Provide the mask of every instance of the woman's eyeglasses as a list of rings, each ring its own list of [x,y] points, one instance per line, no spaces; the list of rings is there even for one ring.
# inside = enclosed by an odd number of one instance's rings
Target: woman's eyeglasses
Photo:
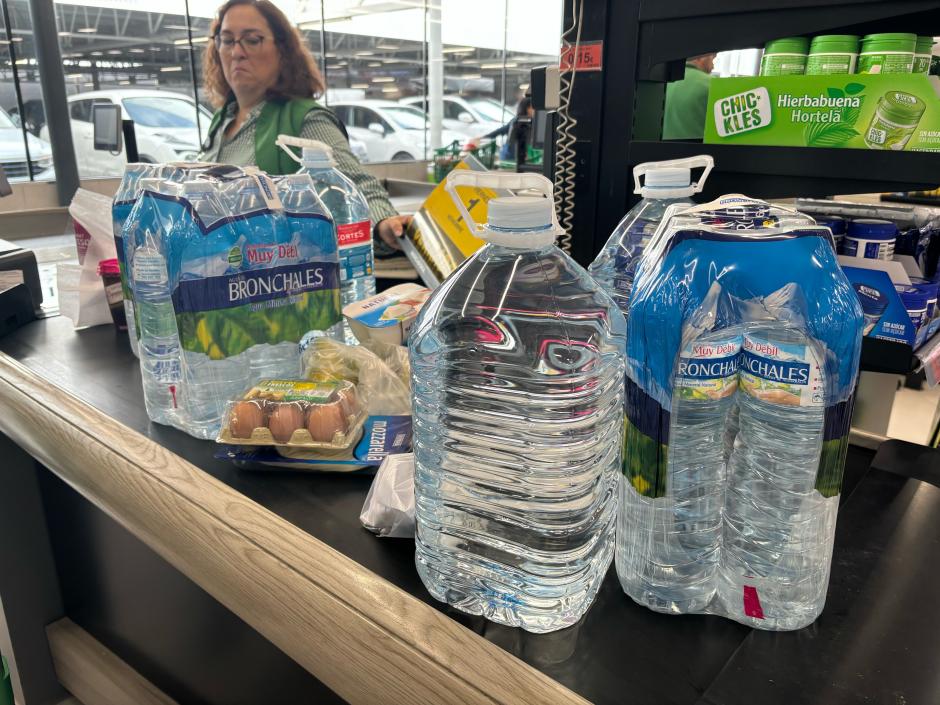
[[[229,35],[216,35],[214,38],[215,45],[218,50],[223,53],[231,53],[234,49],[234,47],[237,43],[247,53],[253,53],[259,51],[265,39],[264,35],[248,34],[237,39]]]

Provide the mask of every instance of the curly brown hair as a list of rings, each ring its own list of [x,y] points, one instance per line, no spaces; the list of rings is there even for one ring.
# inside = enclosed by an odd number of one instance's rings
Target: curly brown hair
[[[210,30],[210,37],[215,38],[218,34],[226,13],[235,6],[251,6],[259,11],[270,27],[280,54],[280,69],[276,82],[267,92],[267,98],[282,99],[320,97],[325,89],[323,77],[312,55],[304,44],[298,31],[289,21],[282,11],[269,0],[229,0],[219,8]],[[223,72],[219,52],[214,41],[210,41],[207,46],[203,63],[204,86],[214,107],[219,108],[225,104],[232,92]]]

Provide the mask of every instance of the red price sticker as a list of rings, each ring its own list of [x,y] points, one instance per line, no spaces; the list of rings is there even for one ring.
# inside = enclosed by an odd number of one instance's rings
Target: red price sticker
[[[602,71],[603,41],[592,41],[579,44],[576,51],[574,46],[562,47],[560,57],[560,70],[567,71],[573,70],[578,71]]]

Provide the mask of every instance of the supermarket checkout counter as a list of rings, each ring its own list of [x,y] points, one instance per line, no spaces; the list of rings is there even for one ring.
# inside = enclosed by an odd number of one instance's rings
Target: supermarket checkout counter
[[[412,541],[376,538],[359,526],[358,517],[371,476],[243,471],[213,458],[215,445],[149,422],[144,411],[138,366],[123,336],[105,325],[75,333],[67,320],[54,318],[32,322],[0,341],[0,436],[4,489],[0,496],[0,600],[3,610],[0,648],[11,660],[21,705],[54,701],[53,657],[61,680],[89,705],[88,687],[125,696],[96,702],[249,704],[351,703],[697,703],[706,705],[937,702],[940,618],[935,599],[940,586],[940,460],[936,451],[893,440],[877,450],[850,447],[826,610],[814,625],[794,633],[763,633],[715,616],[663,616],[638,606],[623,594],[612,568],[593,607],[578,625],[554,634],[536,636],[464,615],[430,600],[414,569]],[[128,696],[138,686],[150,695]]]

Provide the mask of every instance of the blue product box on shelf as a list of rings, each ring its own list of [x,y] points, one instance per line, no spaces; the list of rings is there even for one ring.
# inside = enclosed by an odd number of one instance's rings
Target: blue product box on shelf
[[[915,328],[889,274],[885,271],[847,266],[843,264],[842,269],[855,290],[863,309],[865,319],[864,336],[915,346]]]

